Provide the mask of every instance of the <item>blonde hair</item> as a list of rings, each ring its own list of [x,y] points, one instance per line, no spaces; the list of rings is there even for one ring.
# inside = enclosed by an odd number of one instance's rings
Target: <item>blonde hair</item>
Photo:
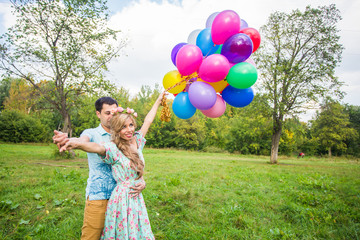
[[[138,175],[137,179],[141,178],[143,175],[144,168],[144,164],[142,160],[140,158],[138,153],[131,150],[129,142],[121,138],[119,134],[128,119],[131,119],[133,123],[135,128],[136,128],[136,122],[132,115],[125,113],[117,113],[111,118],[110,125],[111,137],[111,141],[114,142],[121,152],[130,160],[131,166],[137,173]]]

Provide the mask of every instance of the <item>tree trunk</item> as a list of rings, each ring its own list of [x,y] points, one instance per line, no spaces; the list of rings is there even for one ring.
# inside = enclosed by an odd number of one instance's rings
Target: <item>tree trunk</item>
[[[331,147],[329,147],[328,151],[328,155],[331,159],[332,156]]]
[[[271,150],[270,163],[273,164],[277,164],[278,162],[278,153],[280,138],[282,130],[282,122],[281,118],[275,118],[274,123],[273,121],[273,126],[272,145]]]
[[[277,164],[278,162],[277,157],[278,159],[278,152],[280,139],[281,133],[281,129],[273,133],[272,140],[271,154],[270,161],[271,164]]]
[[[63,132],[69,133],[68,134],[69,138],[72,137],[72,132],[71,119],[69,113],[66,111],[62,111],[63,123],[62,133]],[[75,157],[75,153],[74,150],[68,150],[68,152],[72,155],[70,156]]]
[[[72,137],[72,132],[71,119],[69,113],[67,111],[63,111],[62,114],[63,121],[63,125],[62,132],[67,132],[69,137]]]

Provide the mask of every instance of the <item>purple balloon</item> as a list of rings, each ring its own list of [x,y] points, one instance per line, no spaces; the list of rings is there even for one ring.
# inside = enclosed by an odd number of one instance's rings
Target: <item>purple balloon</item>
[[[195,82],[190,85],[188,93],[189,95],[189,99],[192,105],[196,108],[200,110],[205,110],[209,109],[215,105],[217,97],[216,92],[212,86],[207,83],[203,82]]]
[[[240,30],[241,30],[248,27],[248,24],[245,20],[241,19],[240,22],[241,20],[240,25]]]
[[[231,63],[237,63],[242,62],[249,58],[252,52],[253,48],[253,44],[250,38],[250,37],[245,34],[241,33],[237,33],[239,34],[235,34],[227,39],[224,43],[222,47],[221,54],[225,56],[229,61]]]
[[[183,46],[188,44],[186,43],[178,43],[172,50],[171,55],[171,59],[174,65],[176,66],[176,56],[181,47],[183,47]]]
[[[196,77],[189,79],[186,84],[186,86],[184,90],[184,92],[188,92],[189,88],[191,85],[193,83],[197,81],[197,77]]]

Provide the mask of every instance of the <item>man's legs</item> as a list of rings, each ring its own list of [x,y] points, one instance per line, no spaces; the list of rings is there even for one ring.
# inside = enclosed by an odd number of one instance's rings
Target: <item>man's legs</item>
[[[91,202],[88,198],[86,201],[84,214],[84,218],[82,230],[81,240],[99,240],[104,226],[105,218],[105,214],[108,200],[91,200]]]

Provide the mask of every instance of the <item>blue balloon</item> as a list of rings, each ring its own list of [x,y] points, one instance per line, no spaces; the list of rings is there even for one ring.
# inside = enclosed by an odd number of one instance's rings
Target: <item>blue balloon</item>
[[[220,45],[215,45],[213,41],[212,40],[211,33],[211,29],[209,28],[204,28],[198,35],[196,41],[196,45],[201,49],[203,56],[208,56],[215,53],[218,50],[219,46]]]
[[[174,113],[178,118],[182,119],[186,119],[190,118],[195,114],[196,110],[196,109],[191,103],[187,92],[180,92],[175,98],[173,102],[172,107]]]
[[[244,107],[250,104],[252,101],[254,97],[254,93],[251,87],[249,88],[243,89],[239,89],[235,88],[230,85],[223,90],[222,94],[222,98],[230,105],[236,107]]]

